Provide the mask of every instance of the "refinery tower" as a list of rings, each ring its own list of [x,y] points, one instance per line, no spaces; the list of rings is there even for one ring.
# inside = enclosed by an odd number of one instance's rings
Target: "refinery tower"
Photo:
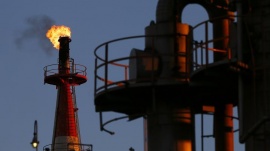
[[[84,144],[81,143],[80,136],[79,125],[77,113],[78,109],[76,105],[76,98],[74,85],[75,86],[85,83],[87,81],[86,72],[86,67],[79,64],[75,64],[73,59],[69,55],[69,44],[71,40],[69,36],[60,37],[56,42],[59,46],[59,57],[58,64],[49,65],[44,68],[44,76],[45,74],[44,83],[55,85],[57,89],[57,94],[55,115],[53,136],[52,140],[52,144],[46,145],[43,149],[47,151],[92,151],[92,145]],[[55,26],[54,29],[58,29],[60,28]]]
[[[270,127],[269,123],[270,107],[269,101],[270,89],[269,59],[270,5],[270,0],[250,0],[246,1],[230,0],[158,0],[155,21],[151,21],[145,29],[145,35],[128,37],[112,40],[99,45],[95,50],[96,61],[95,66],[95,103],[96,111],[100,113],[101,130],[114,134],[113,132],[105,128],[106,124],[121,118],[121,117],[104,122],[103,117],[105,112],[115,112],[125,114],[130,121],[140,117],[144,117],[144,142],[145,151],[183,151],[208,150],[208,146],[204,146],[204,140],[209,137],[213,138],[215,151],[234,151],[234,140],[245,144],[245,151],[265,151],[270,150]],[[182,11],[189,4],[197,4],[203,7],[208,14],[209,19],[195,26],[182,22]],[[144,48],[131,47],[125,55],[119,47],[113,48],[118,43],[128,41],[143,39],[144,43]],[[205,115],[212,116],[212,124],[206,127],[212,127],[212,134],[208,135],[204,131],[206,123],[204,119]],[[201,137],[200,141],[201,146],[196,145],[195,130],[196,125],[201,125],[200,133]],[[198,39],[193,34],[199,30],[203,33],[203,39]],[[235,118],[233,112],[234,106],[238,111]],[[200,115],[202,120],[195,120],[195,115]],[[239,138],[234,138],[234,133],[239,131]],[[235,120],[240,128],[234,126]],[[191,19],[195,14],[190,14]]]

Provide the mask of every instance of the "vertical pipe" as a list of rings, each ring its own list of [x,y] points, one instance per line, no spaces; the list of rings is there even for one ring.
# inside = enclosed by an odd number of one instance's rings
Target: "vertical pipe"
[[[189,74],[190,74],[192,70],[190,64],[190,54],[192,51],[193,50],[189,51],[188,49],[190,48],[188,48],[189,44],[189,37],[186,35],[185,34],[186,41],[185,45],[187,46],[186,49],[187,50],[186,55],[186,66],[185,67],[187,71],[185,73],[185,81],[188,81],[189,79]]]
[[[242,28],[243,24],[242,15],[242,3],[241,1],[237,1],[236,4],[238,17],[237,18],[237,58],[239,61],[243,61],[243,57],[242,50],[243,52],[242,43],[242,33],[243,35]],[[238,104],[239,102],[238,109],[238,113],[240,121],[239,124],[239,137],[241,138],[243,135],[244,128],[242,120],[243,118],[243,84],[243,80],[241,74],[239,74],[238,77],[238,100],[239,98]]]
[[[201,66],[203,66],[203,59],[204,61],[203,54],[203,42],[201,40],[200,44],[201,48]]]
[[[198,67],[197,68],[198,65],[198,49],[197,51],[198,47],[198,44],[196,44],[195,55],[195,71]],[[194,69],[193,68],[193,70],[194,70]]]
[[[226,50],[227,53],[226,54],[220,53],[214,53],[214,61],[218,61],[226,59],[230,59],[231,57],[231,53],[228,47],[229,45],[229,28],[231,20],[228,15],[228,17],[215,20],[214,22],[213,20],[213,37],[214,39],[218,39],[222,38],[223,39],[214,42],[214,47],[215,49]]]
[[[195,141],[194,114],[190,108],[181,106],[176,103],[166,99],[160,98],[154,99],[158,96],[155,91],[155,87],[153,87],[153,104],[154,108],[152,114],[147,114],[147,130],[148,142],[147,146],[149,151],[195,151]],[[156,32],[153,34],[172,34],[176,36],[173,38],[158,38],[158,41],[154,45],[160,55],[161,53],[162,69],[160,77],[167,77],[176,81],[181,81],[186,82],[186,77],[182,76],[190,73],[190,68],[187,68],[187,53],[191,52],[190,46],[186,46],[188,41],[189,45],[192,39],[187,39],[187,36],[191,36],[191,26],[179,22],[179,16],[178,1],[170,0],[159,0],[158,2],[156,15],[156,25],[152,25],[158,28],[152,29]],[[167,82],[166,78],[163,82]],[[170,96],[168,96],[169,100]]]
[[[175,105],[162,102],[158,102],[156,112],[156,114],[149,114],[147,117],[147,131],[148,151],[195,151],[195,140],[194,115],[191,109],[185,108],[175,107]]]
[[[194,115],[190,109],[179,109],[178,113],[180,118],[178,123],[179,129],[181,132],[182,133],[178,136],[177,147],[177,151],[191,151],[195,150],[194,146],[195,142],[194,133],[195,130],[194,125]]]
[[[233,123],[232,119],[233,113],[233,104],[230,104],[222,103],[222,100],[218,100],[216,101],[221,101],[215,106],[214,121],[214,127],[215,145],[216,151],[232,151],[234,150],[233,139]],[[220,61],[225,59],[229,59],[231,58],[230,53],[231,55],[229,48],[228,50],[229,42],[229,28],[232,18],[230,18],[230,16],[232,12],[226,11],[222,12],[223,10],[219,11],[221,12],[218,11],[213,15],[220,18],[216,20],[213,20],[213,39],[220,39],[222,40],[214,41],[213,45],[215,49],[226,50],[227,50],[227,53],[214,53],[214,62]],[[224,0],[228,5],[229,1],[228,0]],[[224,100],[227,101],[229,100]]]
[[[68,74],[70,72],[69,69],[70,67],[69,62],[69,44],[71,41],[72,40],[68,37],[60,37],[58,41],[59,41],[60,45],[59,54],[59,73],[64,74]]]
[[[214,128],[215,144],[216,151],[233,151],[233,118],[232,120],[233,112],[233,105],[231,104],[222,104],[216,106],[214,116]]]

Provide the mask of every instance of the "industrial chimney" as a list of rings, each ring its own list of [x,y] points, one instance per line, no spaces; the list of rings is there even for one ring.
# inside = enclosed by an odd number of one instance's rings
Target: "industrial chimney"
[[[87,81],[86,72],[86,67],[82,66],[83,65],[74,64],[74,60],[69,57],[69,44],[72,40],[68,37],[60,37],[58,41],[59,41],[60,45],[59,52],[59,61],[58,65],[49,65],[44,68],[45,73],[45,77],[44,82],[56,86],[58,91],[55,115],[54,129],[52,142],[51,149],[54,151],[64,151],[69,150],[78,151],[82,150],[81,146],[77,115],[77,111],[75,94],[75,90],[74,86],[82,84]]]

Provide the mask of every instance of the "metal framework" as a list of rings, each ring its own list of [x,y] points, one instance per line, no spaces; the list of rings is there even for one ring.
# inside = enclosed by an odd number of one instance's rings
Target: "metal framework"
[[[154,45],[156,37],[161,37],[165,38],[183,36],[176,33],[176,35],[143,35],[127,37],[117,39],[106,42],[102,44],[97,47],[94,52],[96,57],[95,62],[95,78],[94,89],[95,99],[101,96],[105,96],[104,99],[99,100],[108,100],[112,97],[110,94],[106,94],[111,90],[122,89],[130,89],[131,85],[145,85],[149,84],[149,88],[153,88],[151,106],[155,109],[155,91],[156,81],[162,78],[167,79],[172,77],[158,77],[154,76],[154,59],[159,56],[153,51],[155,50],[149,51],[153,53],[151,55],[137,56],[130,56],[126,53],[119,52],[118,54],[122,54],[122,57],[116,57],[118,58],[111,57],[112,53],[109,52],[114,52],[114,44],[120,41],[134,40],[138,39],[151,38]],[[232,73],[235,73],[235,77],[240,70],[245,70],[249,67],[247,65],[239,61],[235,58],[231,57],[231,52],[227,50],[222,50],[214,47],[214,43],[230,38],[228,37],[222,37],[211,39],[208,37],[209,33],[209,24],[214,20],[207,20],[193,27],[193,31],[202,26],[204,30],[205,40],[193,40],[193,50],[186,55],[186,59],[191,61],[192,68],[192,72],[188,75],[184,75],[187,85],[191,79],[196,79],[199,74],[208,70],[217,70],[214,68],[230,69]],[[145,58],[152,60],[152,75],[143,79],[130,79],[128,74],[129,72],[129,67],[128,62],[133,59],[140,59]],[[115,110],[121,113],[127,114],[127,116],[117,118],[104,122],[103,119],[103,112],[109,111],[116,111],[110,108],[100,108],[96,106],[96,111],[98,111],[100,116],[100,129],[112,135],[114,132],[106,129],[105,126],[110,123],[119,120],[126,118],[134,119],[134,118],[147,116],[150,113],[146,111],[138,112],[127,112],[120,110]],[[209,137],[213,137],[213,135],[205,134],[204,129],[204,114],[213,115],[213,112],[206,112],[202,110],[204,109],[200,109],[195,112],[201,114],[201,151],[204,151],[204,139]],[[217,60],[212,59],[215,54],[220,54],[220,53],[227,57]],[[109,76],[109,72],[113,72],[112,68],[113,69],[118,71],[113,73],[117,75],[117,79],[112,78]],[[167,56],[174,58],[181,54],[170,55],[168,54],[162,54],[162,56]],[[232,16],[226,16],[220,17],[215,19],[218,20],[226,18],[230,18]],[[233,116],[227,115],[229,118],[238,120],[238,118]],[[96,99],[96,104],[100,103]],[[187,67],[191,64],[186,64]],[[118,51],[122,49],[117,48]],[[143,81],[142,83],[137,81]],[[234,130],[235,132],[239,130]],[[236,102],[233,103],[236,105]]]

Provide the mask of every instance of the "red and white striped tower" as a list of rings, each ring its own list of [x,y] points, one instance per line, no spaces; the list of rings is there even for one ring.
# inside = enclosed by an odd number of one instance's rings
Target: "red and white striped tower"
[[[53,65],[46,66],[44,70],[45,70],[45,77],[44,82],[49,84],[56,85],[58,91],[56,108],[55,117],[54,130],[52,144],[52,151],[64,151],[69,150],[80,151],[80,141],[79,130],[76,113],[77,110],[75,102],[74,88],[73,86],[81,84],[87,82],[86,71],[86,67],[79,65],[84,68],[79,70],[78,71],[76,63],[75,65],[72,59],[69,58],[69,44],[72,40],[68,37],[60,37],[59,40],[60,45],[59,52],[59,63],[54,71]],[[55,71],[59,71],[56,74]]]

